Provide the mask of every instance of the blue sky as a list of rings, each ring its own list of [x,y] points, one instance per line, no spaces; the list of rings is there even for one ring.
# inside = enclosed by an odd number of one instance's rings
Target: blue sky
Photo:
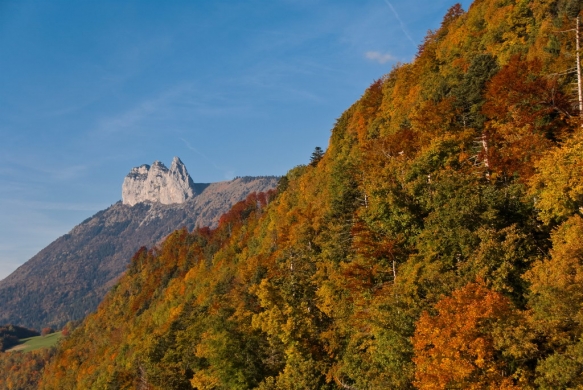
[[[307,163],[314,146],[326,147],[332,126],[341,113],[353,103],[373,81],[388,73],[397,62],[410,62],[428,29],[436,29],[453,1],[389,0],[135,1],[52,1],[0,0],[0,280],[33,255],[86,218],[120,200],[122,180],[132,167],[159,160],[169,165],[173,156],[180,156],[195,182],[215,182],[245,175],[281,175],[294,166]],[[470,1],[461,2],[466,10]]]

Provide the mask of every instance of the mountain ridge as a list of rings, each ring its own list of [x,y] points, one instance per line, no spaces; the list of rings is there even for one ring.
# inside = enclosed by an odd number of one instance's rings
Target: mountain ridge
[[[185,174],[181,183],[187,183],[193,197],[186,198],[181,195],[171,198],[162,196],[163,200],[179,200],[168,204],[160,203],[157,198],[163,191],[158,191],[157,195],[130,205],[120,201],[88,218],[54,241],[0,282],[0,323],[12,323],[38,329],[48,326],[59,329],[68,321],[80,319],[95,309],[103,297],[123,272],[131,256],[142,246],[153,247],[174,230],[180,228],[191,230],[197,227],[216,226],[221,215],[237,202],[254,192],[264,192],[276,187],[278,178],[274,176],[237,178],[232,180],[214,183],[194,183],[184,168]],[[172,166],[181,165],[180,159],[175,158]]]

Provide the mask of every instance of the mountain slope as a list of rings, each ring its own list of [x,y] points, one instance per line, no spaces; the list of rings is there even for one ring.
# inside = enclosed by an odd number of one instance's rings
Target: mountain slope
[[[573,64],[574,37],[552,32],[571,29],[581,9],[581,1],[514,0],[478,0],[466,13],[458,6],[451,7],[438,31],[430,32],[413,63],[401,65],[375,83],[336,121],[325,156],[313,164],[294,168],[281,180],[276,198],[247,198],[222,218],[216,230],[176,231],[157,250],[141,250],[134,255],[129,269],[100,306],[62,345],[44,373],[41,388],[261,389],[572,388],[583,387],[583,243],[583,174],[583,137],[580,113],[571,103],[573,75],[560,75]]]
[[[215,226],[220,216],[238,201],[245,198],[249,193],[266,191],[276,186],[277,178],[273,177],[256,178],[244,177],[230,181],[208,184],[194,184],[198,195],[184,203],[166,205],[158,203],[144,202],[129,206],[119,202],[89,218],[52,243],[0,282],[0,323],[16,323],[39,329],[46,326],[59,328],[71,320],[81,319],[95,309],[105,294],[124,271],[132,255],[142,246],[153,246],[175,229],[185,227],[190,230],[197,226]]]

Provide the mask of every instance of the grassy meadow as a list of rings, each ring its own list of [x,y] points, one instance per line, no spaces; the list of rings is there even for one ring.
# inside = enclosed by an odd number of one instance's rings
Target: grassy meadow
[[[56,333],[49,334],[45,336],[39,336],[22,339],[20,344],[6,351],[7,352],[20,351],[24,352],[28,352],[39,349],[48,347],[55,346],[59,339],[62,337],[61,332],[54,332]]]

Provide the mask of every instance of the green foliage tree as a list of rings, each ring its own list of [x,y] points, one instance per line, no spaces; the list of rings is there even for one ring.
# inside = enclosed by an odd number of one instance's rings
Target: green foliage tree
[[[581,240],[583,233],[583,219],[578,215],[574,215],[565,221],[552,235],[553,245],[550,258],[538,261],[525,275],[531,286],[529,300],[531,325],[540,341],[539,351],[540,355],[537,367],[536,384],[543,388],[575,388],[583,385],[581,377],[583,370],[583,313],[582,309],[583,301],[583,244]]]
[[[312,153],[310,159],[310,165],[312,166],[316,166],[323,157],[325,152],[324,151],[321,147],[317,146]]]

